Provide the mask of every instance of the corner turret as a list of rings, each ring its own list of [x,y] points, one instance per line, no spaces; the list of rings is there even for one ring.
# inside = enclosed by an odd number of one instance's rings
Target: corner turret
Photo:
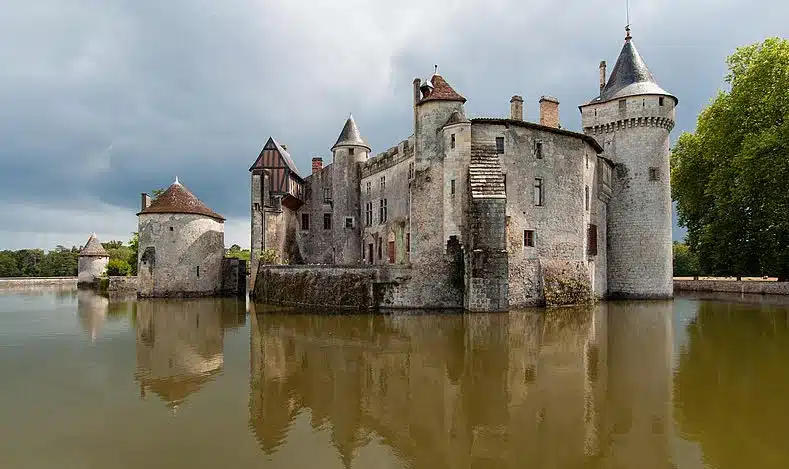
[[[371,149],[364,141],[352,115],[349,115],[337,140],[332,149],[333,154],[332,175],[332,218],[330,222],[335,249],[334,256],[334,264],[355,264],[361,262],[361,234],[358,217],[361,212],[360,203],[360,184],[361,176],[360,165],[366,161],[369,156]]]
[[[608,263],[607,272],[608,296],[630,298],[669,298],[673,296],[672,247],[672,227],[669,155],[669,134],[675,123],[675,109],[678,99],[660,87],[636,48],[628,26],[624,45],[611,74],[606,83],[604,64],[600,66],[601,88],[600,95],[580,107],[584,132],[598,140],[604,148],[605,155],[615,163],[612,195],[607,209]]]

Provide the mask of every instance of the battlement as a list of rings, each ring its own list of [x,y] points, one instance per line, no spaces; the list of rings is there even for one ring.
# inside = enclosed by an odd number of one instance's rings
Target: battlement
[[[368,159],[362,166],[361,171],[362,178],[365,178],[387,169],[401,162],[414,156],[414,146],[413,137],[408,138],[397,145]]]
[[[584,130],[587,134],[596,135],[609,133],[628,128],[643,127],[663,128],[670,132],[676,123],[671,119],[663,117],[633,117],[635,118],[622,119],[604,124],[585,127]]]

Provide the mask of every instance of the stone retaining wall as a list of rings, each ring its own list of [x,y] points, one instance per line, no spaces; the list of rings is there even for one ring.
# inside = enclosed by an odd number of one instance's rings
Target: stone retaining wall
[[[56,287],[74,289],[77,287],[77,277],[22,277],[18,278],[0,278],[0,290],[5,289],[20,289],[46,287]]]
[[[724,292],[748,294],[789,295],[789,282],[751,281],[702,280],[674,280],[674,291],[681,291],[712,292]]]

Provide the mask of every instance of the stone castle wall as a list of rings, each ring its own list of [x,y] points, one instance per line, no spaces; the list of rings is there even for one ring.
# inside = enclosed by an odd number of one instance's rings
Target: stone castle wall
[[[669,97],[651,96],[636,96],[582,107],[583,130],[603,144],[606,156],[614,161],[615,166],[612,184],[613,191],[608,210],[608,283],[609,293],[611,297],[663,298],[672,297],[672,236],[669,152],[669,133],[674,124],[675,100]]]
[[[80,256],[78,259],[78,284],[88,284],[92,282],[96,279],[102,276],[105,272],[109,261],[109,257],[87,256]]]
[[[755,281],[737,281],[715,280],[673,280],[674,291],[708,292],[726,292],[742,294],[783,295],[789,295],[789,282]]]
[[[214,219],[196,214],[168,214],[152,213],[139,215],[139,256],[138,260],[139,294],[142,297],[193,296],[215,295],[220,291],[222,279],[222,260],[224,256],[224,224]]]

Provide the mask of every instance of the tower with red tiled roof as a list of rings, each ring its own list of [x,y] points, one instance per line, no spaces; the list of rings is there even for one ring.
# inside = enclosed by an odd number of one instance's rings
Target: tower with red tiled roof
[[[176,179],[172,185],[150,203],[148,197],[143,196],[143,205],[138,215],[139,229],[138,273],[139,281],[138,297],[176,297],[209,296],[220,293],[222,281],[222,262],[224,255],[224,218],[209,208]]]

